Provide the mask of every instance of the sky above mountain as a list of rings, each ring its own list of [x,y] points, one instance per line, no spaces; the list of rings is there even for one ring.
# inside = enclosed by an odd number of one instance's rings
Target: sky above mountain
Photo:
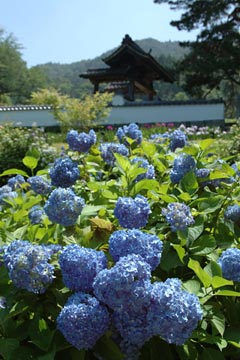
[[[18,41],[22,46],[22,56],[29,67],[49,62],[62,63],[70,63],[86,59],[91,59],[102,54],[106,51],[120,45],[125,34],[129,34],[133,40],[152,38],[162,41],[173,41],[194,40],[197,32],[180,31],[169,25],[170,21],[180,17],[181,13],[169,9],[168,5],[162,5],[154,4],[152,0],[26,0],[2,0],[1,5],[1,13],[0,26],[9,33],[13,33]]]

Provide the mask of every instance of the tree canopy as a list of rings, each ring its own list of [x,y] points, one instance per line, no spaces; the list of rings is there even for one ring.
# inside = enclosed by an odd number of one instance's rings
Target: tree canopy
[[[212,1],[200,0],[154,0],[155,3],[161,4],[165,3],[169,5],[172,10],[182,10],[182,14],[179,20],[173,21],[170,24],[178,29],[190,31],[196,29],[200,29],[195,41],[182,43],[183,46],[188,46],[191,50],[181,63],[180,70],[184,70],[185,89],[191,94],[197,96],[205,94],[210,90],[219,87],[223,81],[228,81],[233,86],[240,87],[240,35],[239,31],[240,25],[240,7],[239,0],[216,0]]]
[[[14,103],[19,102],[24,102],[30,96],[31,92],[45,85],[45,77],[41,70],[32,68],[28,70],[26,63],[22,58],[21,50],[22,46],[18,42],[16,38],[11,34],[6,33],[5,30],[0,28],[0,102],[10,102]]]

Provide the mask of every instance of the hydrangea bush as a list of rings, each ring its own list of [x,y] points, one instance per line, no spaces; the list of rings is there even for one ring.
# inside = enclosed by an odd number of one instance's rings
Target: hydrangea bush
[[[33,150],[24,157],[24,164],[28,171],[9,169],[0,175],[10,177],[0,189],[0,358],[6,360],[25,359],[54,360],[70,359],[93,360],[152,360],[167,359],[171,360],[240,359],[240,196],[240,164],[234,157],[219,158],[218,153],[213,150],[214,139],[205,139],[197,142],[189,141],[180,128],[161,138],[157,135],[145,140],[136,123],[117,129],[114,142],[101,143],[93,130],[83,134],[71,129],[67,135],[68,148],[44,170],[38,171],[39,153]]]

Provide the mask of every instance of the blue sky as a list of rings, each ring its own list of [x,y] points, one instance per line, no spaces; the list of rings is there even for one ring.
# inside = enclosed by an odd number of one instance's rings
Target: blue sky
[[[1,0],[1,11],[0,26],[9,33],[13,33],[22,47],[22,57],[27,63],[28,67],[49,62],[64,63],[70,63],[86,59],[91,59],[115,47],[119,46],[125,34],[129,34],[134,41],[146,38],[154,38],[160,41],[191,40],[195,39],[196,33],[181,32],[169,25],[169,21],[180,18],[180,13],[170,10],[167,5],[154,4],[152,0]]]

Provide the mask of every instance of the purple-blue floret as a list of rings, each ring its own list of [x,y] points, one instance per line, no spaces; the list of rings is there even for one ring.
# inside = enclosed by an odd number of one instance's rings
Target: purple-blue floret
[[[53,223],[57,223],[65,226],[69,226],[74,225],[77,221],[78,217],[81,213],[85,203],[84,199],[76,195],[71,189],[57,188],[51,193],[49,197],[44,206],[44,210],[48,217]]]
[[[130,229],[143,227],[147,224],[149,215],[151,212],[150,207],[148,203],[147,198],[141,195],[137,195],[134,199],[130,197],[119,197],[114,210],[114,214],[118,220],[119,224],[124,228]]]
[[[234,248],[230,248],[224,251],[223,251],[221,255],[218,260],[218,264],[219,264],[222,270],[222,274],[224,278],[235,281],[240,282],[240,249]]]
[[[109,251],[114,261],[116,262],[122,257],[126,256],[130,254],[138,254],[150,265],[152,270],[155,270],[160,263],[162,252],[163,245],[161,240],[155,235],[145,233],[137,229],[133,229],[129,230],[120,230],[116,231],[110,236],[109,241]]]
[[[188,172],[193,171],[195,172],[196,166],[196,164],[194,158],[190,155],[184,154],[180,154],[174,161],[173,166],[170,172],[170,178],[172,183],[174,184],[178,184],[181,180]]]
[[[66,140],[69,146],[70,150],[77,151],[82,153],[86,153],[90,151],[91,146],[95,144],[97,139],[95,131],[91,129],[88,134],[84,132],[79,133],[75,130],[70,130],[67,134]]]
[[[74,160],[73,162],[70,158],[66,157],[67,158],[60,158],[56,159],[52,167],[50,168],[49,173],[51,179],[51,183],[53,186],[65,188],[70,187],[75,184],[78,179],[79,179],[80,173],[79,168],[78,170],[78,165]]]
[[[108,142],[110,143],[102,143],[100,146],[100,150],[102,159],[108,164],[112,166],[114,166],[115,160],[114,153],[117,153],[124,156],[128,156],[129,155],[129,151],[127,147],[123,144],[119,144],[115,143]]]
[[[167,208],[163,208],[162,210],[162,214],[166,217],[166,221],[170,224],[172,231],[184,230],[195,222],[190,209],[187,205],[186,205],[182,203],[175,202],[168,204]]]
[[[45,179],[41,176],[31,176],[33,177],[29,177],[27,181],[30,185],[31,189],[32,190],[37,194],[43,195],[47,195],[51,191],[52,187],[48,180]]]
[[[57,319],[57,328],[64,336],[68,342],[79,350],[84,349],[91,349],[96,343],[105,333],[109,327],[110,317],[107,308],[103,305],[94,297],[88,294],[77,292],[70,297],[58,316]]]
[[[82,247],[76,244],[72,244],[65,247],[61,253],[59,257],[59,263],[62,273],[63,281],[65,285],[70,289],[76,291],[91,292],[94,279],[99,272],[107,267],[107,260],[105,255],[102,251],[98,251],[93,249],[87,248]]]

